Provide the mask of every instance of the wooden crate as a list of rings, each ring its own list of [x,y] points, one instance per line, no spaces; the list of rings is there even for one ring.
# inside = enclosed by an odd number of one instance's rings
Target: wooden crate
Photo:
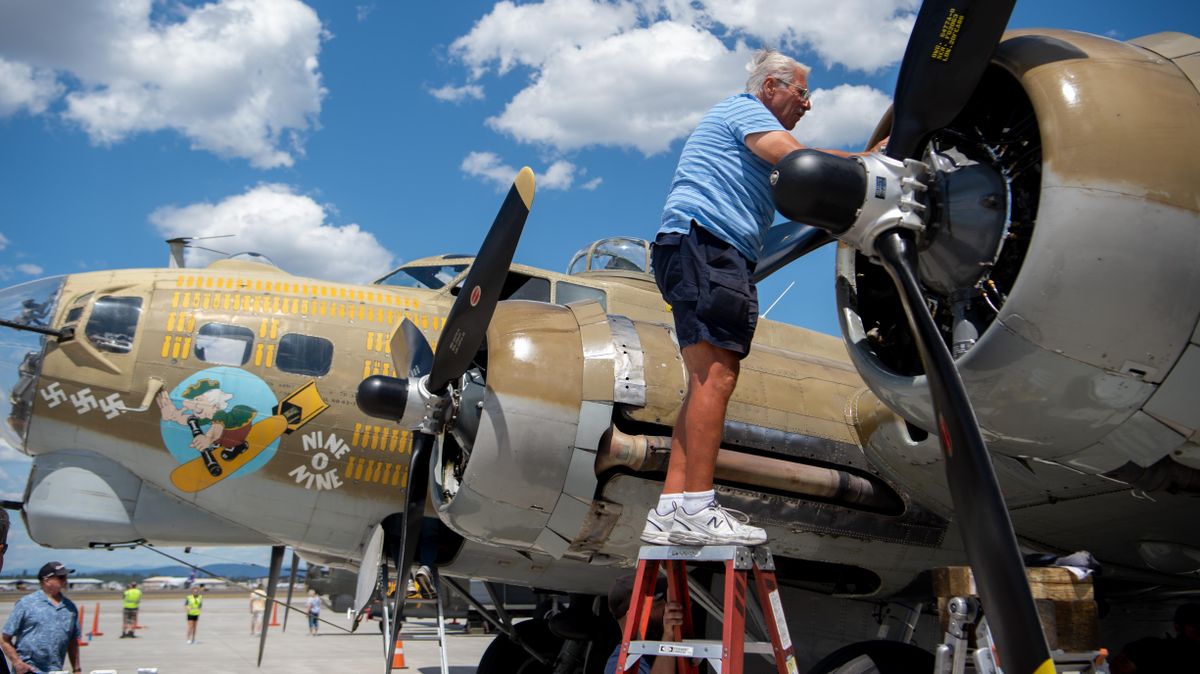
[[[1050,648],[1068,651],[1083,651],[1098,648],[1098,617],[1091,577],[1079,581],[1069,570],[1058,567],[1037,567],[1027,569],[1027,575],[1046,637]],[[969,566],[935,568],[932,575],[934,592],[938,599],[938,606],[943,633],[947,627],[949,618],[946,608],[949,598],[957,596],[978,596]]]

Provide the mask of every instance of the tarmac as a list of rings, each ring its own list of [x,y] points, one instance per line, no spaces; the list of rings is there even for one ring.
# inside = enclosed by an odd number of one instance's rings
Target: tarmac
[[[384,645],[377,621],[365,622],[351,635],[346,615],[324,608],[317,637],[308,635],[306,614],[292,610],[286,627],[269,627],[262,667],[256,667],[259,638],[251,635],[248,594],[206,595],[194,645],[186,643],[186,621],[182,595],[159,598],[148,592],[141,602],[136,638],[121,638],[122,607],[119,595],[70,594],[71,599],[84,611],[84,638],[88,645],[80,648],[82,672],[117,672],[121,674],[138,674],[139,669],[157,669],[157,674],[205,673],[210,674],[254,673],[271,674],[386,673]],[[417,640],[421,637],[436,636],[436,619],[416,619],[406,622],[401,634],[406,668],[398,671],[427,674],[441,673],[438,643],[434,640]],[[447,653],[450,674],[472,674],[494,635],[467,634],[464,625],[448,626]],[[14,602],[26,593],[12,592],[0,597],[0,620],[7,620]],[[95,604],[100,603],[99,636],[87,637],[93,628]],[[302,610],[304,597],[298,593],[291,605]],[[283,623],[283,605],[277,612],[278,623]]]

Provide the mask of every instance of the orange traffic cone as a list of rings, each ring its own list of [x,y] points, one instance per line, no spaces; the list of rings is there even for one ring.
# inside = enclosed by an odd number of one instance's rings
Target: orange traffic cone
[[[99,631],[99,626],[100,604],[98,601],[95,605],[92,630],[90,636],[91,638],[103,636],[103,633]]]
[[[278,619],[277,611],[278,607],[278,603],[273,603],[272,608],[272,616],[270,624],[269,622],[269,627],[273,627],[280,626]]]
[[[79,609],[79,636],[77,641],[79,646],[87,646],[88,642],[83,639],[84,635],[83,630],[85,611],[84,607],[80,606]]]
[[[403,642],[401,640],[397,639],[395,651],[392,659],[391,666],[391,670],[402,669],[406,669],[407,667],[404,656]]]

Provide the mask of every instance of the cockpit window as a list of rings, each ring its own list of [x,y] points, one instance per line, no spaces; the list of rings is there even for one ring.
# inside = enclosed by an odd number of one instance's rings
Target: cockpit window
[[[436,290],[444,287],[469,266],[463,262],[459,264],[450,264],[406,267],[399,269],[377,281],[377,284],[411,288],[419,288]]]
[[[615,237],[599,241],[577,252],[573,257],[568,267],[567,274],[574,274],[590,271],[621,271],[646,272],[649,268],[649,245],[645,240],[628,237]]]
[[[280,337],[276,365],[283,372],[309,376],[321,376],[328,373],[332,364],[333,346],[331,341],[320,337],[298,334],[285,334]]]
[[[100,350],[115,353],[128,353],[132,347],[141,312],[142,298],[136,297],[101,296],[95,303],[85,330],[86,337]]]
[[[209,323],[200,327],[196,338],[194,350],[195,356],[201,361],[233,366],[240,366],[248,362],[254,341],[254,333],[250,329],[240,326],[215,323]]]

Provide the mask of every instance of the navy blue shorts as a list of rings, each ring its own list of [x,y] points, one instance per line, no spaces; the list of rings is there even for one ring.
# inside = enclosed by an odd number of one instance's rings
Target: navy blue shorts
[[[734,247],[693,222],[689,234],[669,233],[659,234],[652,249],[652,262],[657,285],[665,300],[671,305],[680,348],[703,342],[734,352],[742,358],[749,354],[758,319],[757,289],[752,277],[754,266]]]

